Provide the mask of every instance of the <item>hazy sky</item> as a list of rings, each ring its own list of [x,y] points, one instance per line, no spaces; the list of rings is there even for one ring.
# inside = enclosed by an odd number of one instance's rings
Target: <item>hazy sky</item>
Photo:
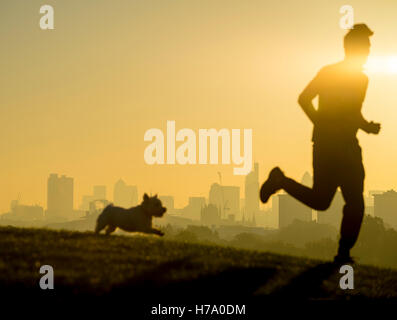
[[[343,58],[342,38],[346,31],[339,28],[340,6],[350,4],[355,10],[355,21],[367,23],[374,32],[371,52],[374,57],[397,56],[396,24],[397,0],[368,1],[308,0],[271,1],[255,0],[85,0],[51,1],[1,0],[0,38],[3,44],[0,54],[0,158],[1,168],[0,191],[0,213],[7,211],[11,200],[21,196],[22,203],[46,205],[46,180],[51,172],[75,177],[75,206],[80,203],[82,195],[91,193],[93,184],[108,185],[108,194],[119,177],[138,187],[139,193],[149,192],[176,196],[176,206],[186,205],[188,196],[208,196],[210,183],[218,181],[217,171],[222,172],[224,184],[243,185],[244,176],[233,176],[232,166],[196,165],[178,165],[150,166],[144,163],[143,154],[148,143],[143,140],[144,132],[151,128],[165,129],[167,120],[175,120],[177,129],[190,128],[198,132],[198,128],[251,128],[253,132],[253,157],[259,164],[261,180],[276,163],[291,177],[300,178],[306,170],[311,172],[311,124],[300,109],[296,101],[300,92],[322,66]],[[370,81],[363,112],[367,119],[382,122],[382,130],[379,136],[359,134],[366,168],[366,190],[397,188],[397,94],[397,73],[369,73]],[[39,8],[43,3],[53,5],[55,10],[55,30],[44,31],[39,28]]]

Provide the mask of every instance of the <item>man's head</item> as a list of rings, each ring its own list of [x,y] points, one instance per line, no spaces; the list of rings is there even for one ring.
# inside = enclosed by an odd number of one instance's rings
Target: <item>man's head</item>
[[[353,63],[356,67],[362,67],[366,62],[369,55],[370,49],[370,42],[369,37],[373,35],[373,31],[370,30],[366,24],[355,24],[351,30],[345,35],[344,40],[345,55],[346,59]]]

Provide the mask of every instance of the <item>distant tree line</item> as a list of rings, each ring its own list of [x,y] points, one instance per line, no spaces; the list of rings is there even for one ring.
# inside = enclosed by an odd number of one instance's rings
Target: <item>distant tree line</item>
[[[235,235],[232,240],[226,240],[219,237],[217,231],[204,226],[189,226],[183,229],[177,228],[170,225],[163,228],[167,238],[172,240],[229,246],[246,249],[271,252],[275,253],[329,260],[333,258],[337,250],[339,233],[337,229],[329,225],[319,224],[315,222],[305,222],[297,220],[287,227],[283,228],[271,235],[262,235],[251,233],[242,233]],[[361,264],[370,264],[383,267],[397,268],[397,231],[390,228],[386,228],[381,218],[369,216],[365,216],[358,241],[352,252],[357,262]]]

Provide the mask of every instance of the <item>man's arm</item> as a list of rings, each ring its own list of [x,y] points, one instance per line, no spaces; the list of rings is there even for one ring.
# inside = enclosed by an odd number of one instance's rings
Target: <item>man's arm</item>
[[[319,78],[319,74],[317,74],[317,75],[306,87],[300,95],[298,99],[298,102],[302,109],[313,124],[317,124],[317,111],[314,107],[312,101],[319,93],[319,85],[320,81]]]
[[[363,116],[361,112],[360,112],[358,121],[360,122],[358,124],[359,128],[368,133],[369,129],[370,122],[366,120]]]
[[[371,122],[367,121],[363,116],[361,111],[361,107],[365,97],[368,86],[368,79],[365,75],[365,80],[364,82],[361,100],[359,104],[360,104],[358,122],[358,127],[367,133],[378,134],[380,130],[381,127],[379,123]]]
[[[372,122],[368,122],[362,115],[360,111],[359,126],[359,128],[366,132],[366,133],[370,134],[370,133],[374,134],[378,134],[380,130],[381,126],[379,123]]]

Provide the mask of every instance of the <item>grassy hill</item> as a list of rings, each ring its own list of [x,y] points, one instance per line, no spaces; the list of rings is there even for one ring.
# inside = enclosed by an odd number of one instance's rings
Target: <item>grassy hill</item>
[[[135,297],[167,300],[178,299],[192,300],[196,297],[234,299],[248,298],[263,299],[291,298],[295,300],[328,299],[349,300],[378,299],[397,300],[397,271],[360,265],[354,266],[354,290],[343,290],[339,288],[340,271],[329,261],[321,261],[246,250],[165,240],[157,237],[140,235],[126,236],[97,236],[90,232],[86,233],[40,229],[28,229],[9,227],[0,227],[0,288],[6,288],[9,295],[40,297],[54,295],[56,299],[81,298],[110,298],[114,299]],[[54,268],[55,290],[40,290],[38,285],[40,277],[39,268],[43,265],[50,265]]]

